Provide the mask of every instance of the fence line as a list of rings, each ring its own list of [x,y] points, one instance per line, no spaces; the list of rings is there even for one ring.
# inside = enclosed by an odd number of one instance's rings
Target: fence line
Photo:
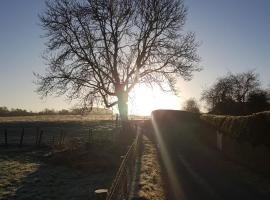
[[[82,143],[89,143],[107,141],[115,141],[115,136],[119,131],[116,127],[111,130],[102,130],[96,129],[92,127],[86,127],[82,130],[75,131],[70,131],[69,129],[65,129],[61,127],[10,127],[8,128],[4,128],[0,129],[0,146],[4,145],[6,147],[16,145],[20,147],[24,145],[37,146],[52,146],[63,145],[67,142],[74,139]]]
[[[113,182],[110,189],[109,189],[106,200],[119,200],[128,199],[128,198],[130,194],[132,182],[134,177],[135,169],[136,156],[140,147],[141,137],[141,133],[137,131],[137,125],[136,128],[136,137],[134,141],[128,150],[128,151],[124,157]]]

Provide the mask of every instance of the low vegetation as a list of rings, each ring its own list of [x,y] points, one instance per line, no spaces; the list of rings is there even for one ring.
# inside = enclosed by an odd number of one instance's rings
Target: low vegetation
[[[230,116],[212,115],[204,114],[206,115],[201,115],[201,119],[205,121],[213,126],[224,134],[229,136],[239,141],[247,141],[254,145],[264,145],[270,147],[270,111],[256,113],[255,114],[244,116]]]
[[[164,184],[165,184],[162,178],[161,165],[160,167],[158,156],[158,152],[156,148],[154,143],[145,136],[144,135],[142,139],[143,141],[143,152],[141,156],[140,167],[140,175],[138,178],[138,192],[137,197],[138,199],[147,200],[162,200],[166,199],[165,195]]]

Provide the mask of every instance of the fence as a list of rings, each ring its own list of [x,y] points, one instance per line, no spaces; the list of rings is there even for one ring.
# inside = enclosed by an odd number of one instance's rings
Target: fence
[[[128,199],[129,196],[131,191],[132,183],[135,173],[135,164],[136,158],[138,151],[140,148],[141,140],[141,136],[140,132],[137,131],[137,124],[136,127],[136,137],[134,141],[128,150],[128,151],[124,157],[119,169],[113,182],[111,187],[108,192],[106,200],[119,200]]]
[[[103,124],[100,123],[92,124],[89,127],[89,124],[84,125],[80,124],[70,124],[70,123],[59,126],[59,124],[55,124],[55,126],[50,126],[49,124],[45,124],[38,126],[29,125],[23,126],[19,125],[13,126],[5,126],[0,127],[0,146],[8,147],[9,146],[20,146],[18,147],[27,146],[53,146],[62,145],[69,142],[75,141],[79,143],[89,143],[96,142],[113,141],[115,140],[115,136],[119,131],[120,128],[115,126],[114,122],[102,122]]]

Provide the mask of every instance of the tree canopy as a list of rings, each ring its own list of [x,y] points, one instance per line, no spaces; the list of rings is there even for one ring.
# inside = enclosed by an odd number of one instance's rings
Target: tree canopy
[[[46,11],[40,15],[41,25],[45,31],[46,43],[47,48],[44,56],[47,62],[47,71],[44,75],[36,74],[38,87],[37,91],[43,96],[54,93],[61,95],[66,94],[69,99],[80,99],[85,106],[91,106],[99,101],[107,107],[118,105],[120,115],[123,120],[127,120],[127,110],[128,94],[136,84],[155,84],[166,90],[174,91],[177,77],[182,77],[187,80],[192,77],[192,72],[198,70],[199,57],[197,53],[198,44],[195,39],[195,34],[191,32],[184,32],[183,28],[186,20],[187,10],[182,0],[52,0],[46,2]]]
[[[230,73],[223,77],[217,79],[217,80],[212,86],[208,88],[203,91],[201,96],[201,100],[205,101],[207,105],[210,112],[217,114],[227,114],[234,115],[249,114],[253,112],[257,112],[270,109],[267,102],[268,98],[267,95],[267,91],[260,88],[261,84],[257,74],[253,71],[244,72],[235,74]]]
[[[183,103],[183,110],[190,112],[196,113],[200,113],[200,108],[198,102],[193,98],[191,98],[187,100]]]
[[[210,87],[206,89],[202,92],[201,99],[206,102],[210,110],[216,106],[218,104],[222,102],[246,102],[248,97],[248,94],[253,91],[259,88],[260,82],[258,78],[258,74],[257,74],[253,71],[248,71],[246,72],[234,74],[230,73],[224,77],[218,78],[216,82]]]

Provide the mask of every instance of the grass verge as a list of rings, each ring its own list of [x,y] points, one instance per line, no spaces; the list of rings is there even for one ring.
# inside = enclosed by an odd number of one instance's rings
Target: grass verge
[[[153,142],[150,140],[145,136],[143,136],[142,141],[143,145],[142,146],[142,153],[140,163],[140,174],[138,178],[137,176],[137,194],[135,198],[133,199],[150,200],[162,200],[166,199],[165,194],[161,170],[161,168],[158,157],[158,152]]]

